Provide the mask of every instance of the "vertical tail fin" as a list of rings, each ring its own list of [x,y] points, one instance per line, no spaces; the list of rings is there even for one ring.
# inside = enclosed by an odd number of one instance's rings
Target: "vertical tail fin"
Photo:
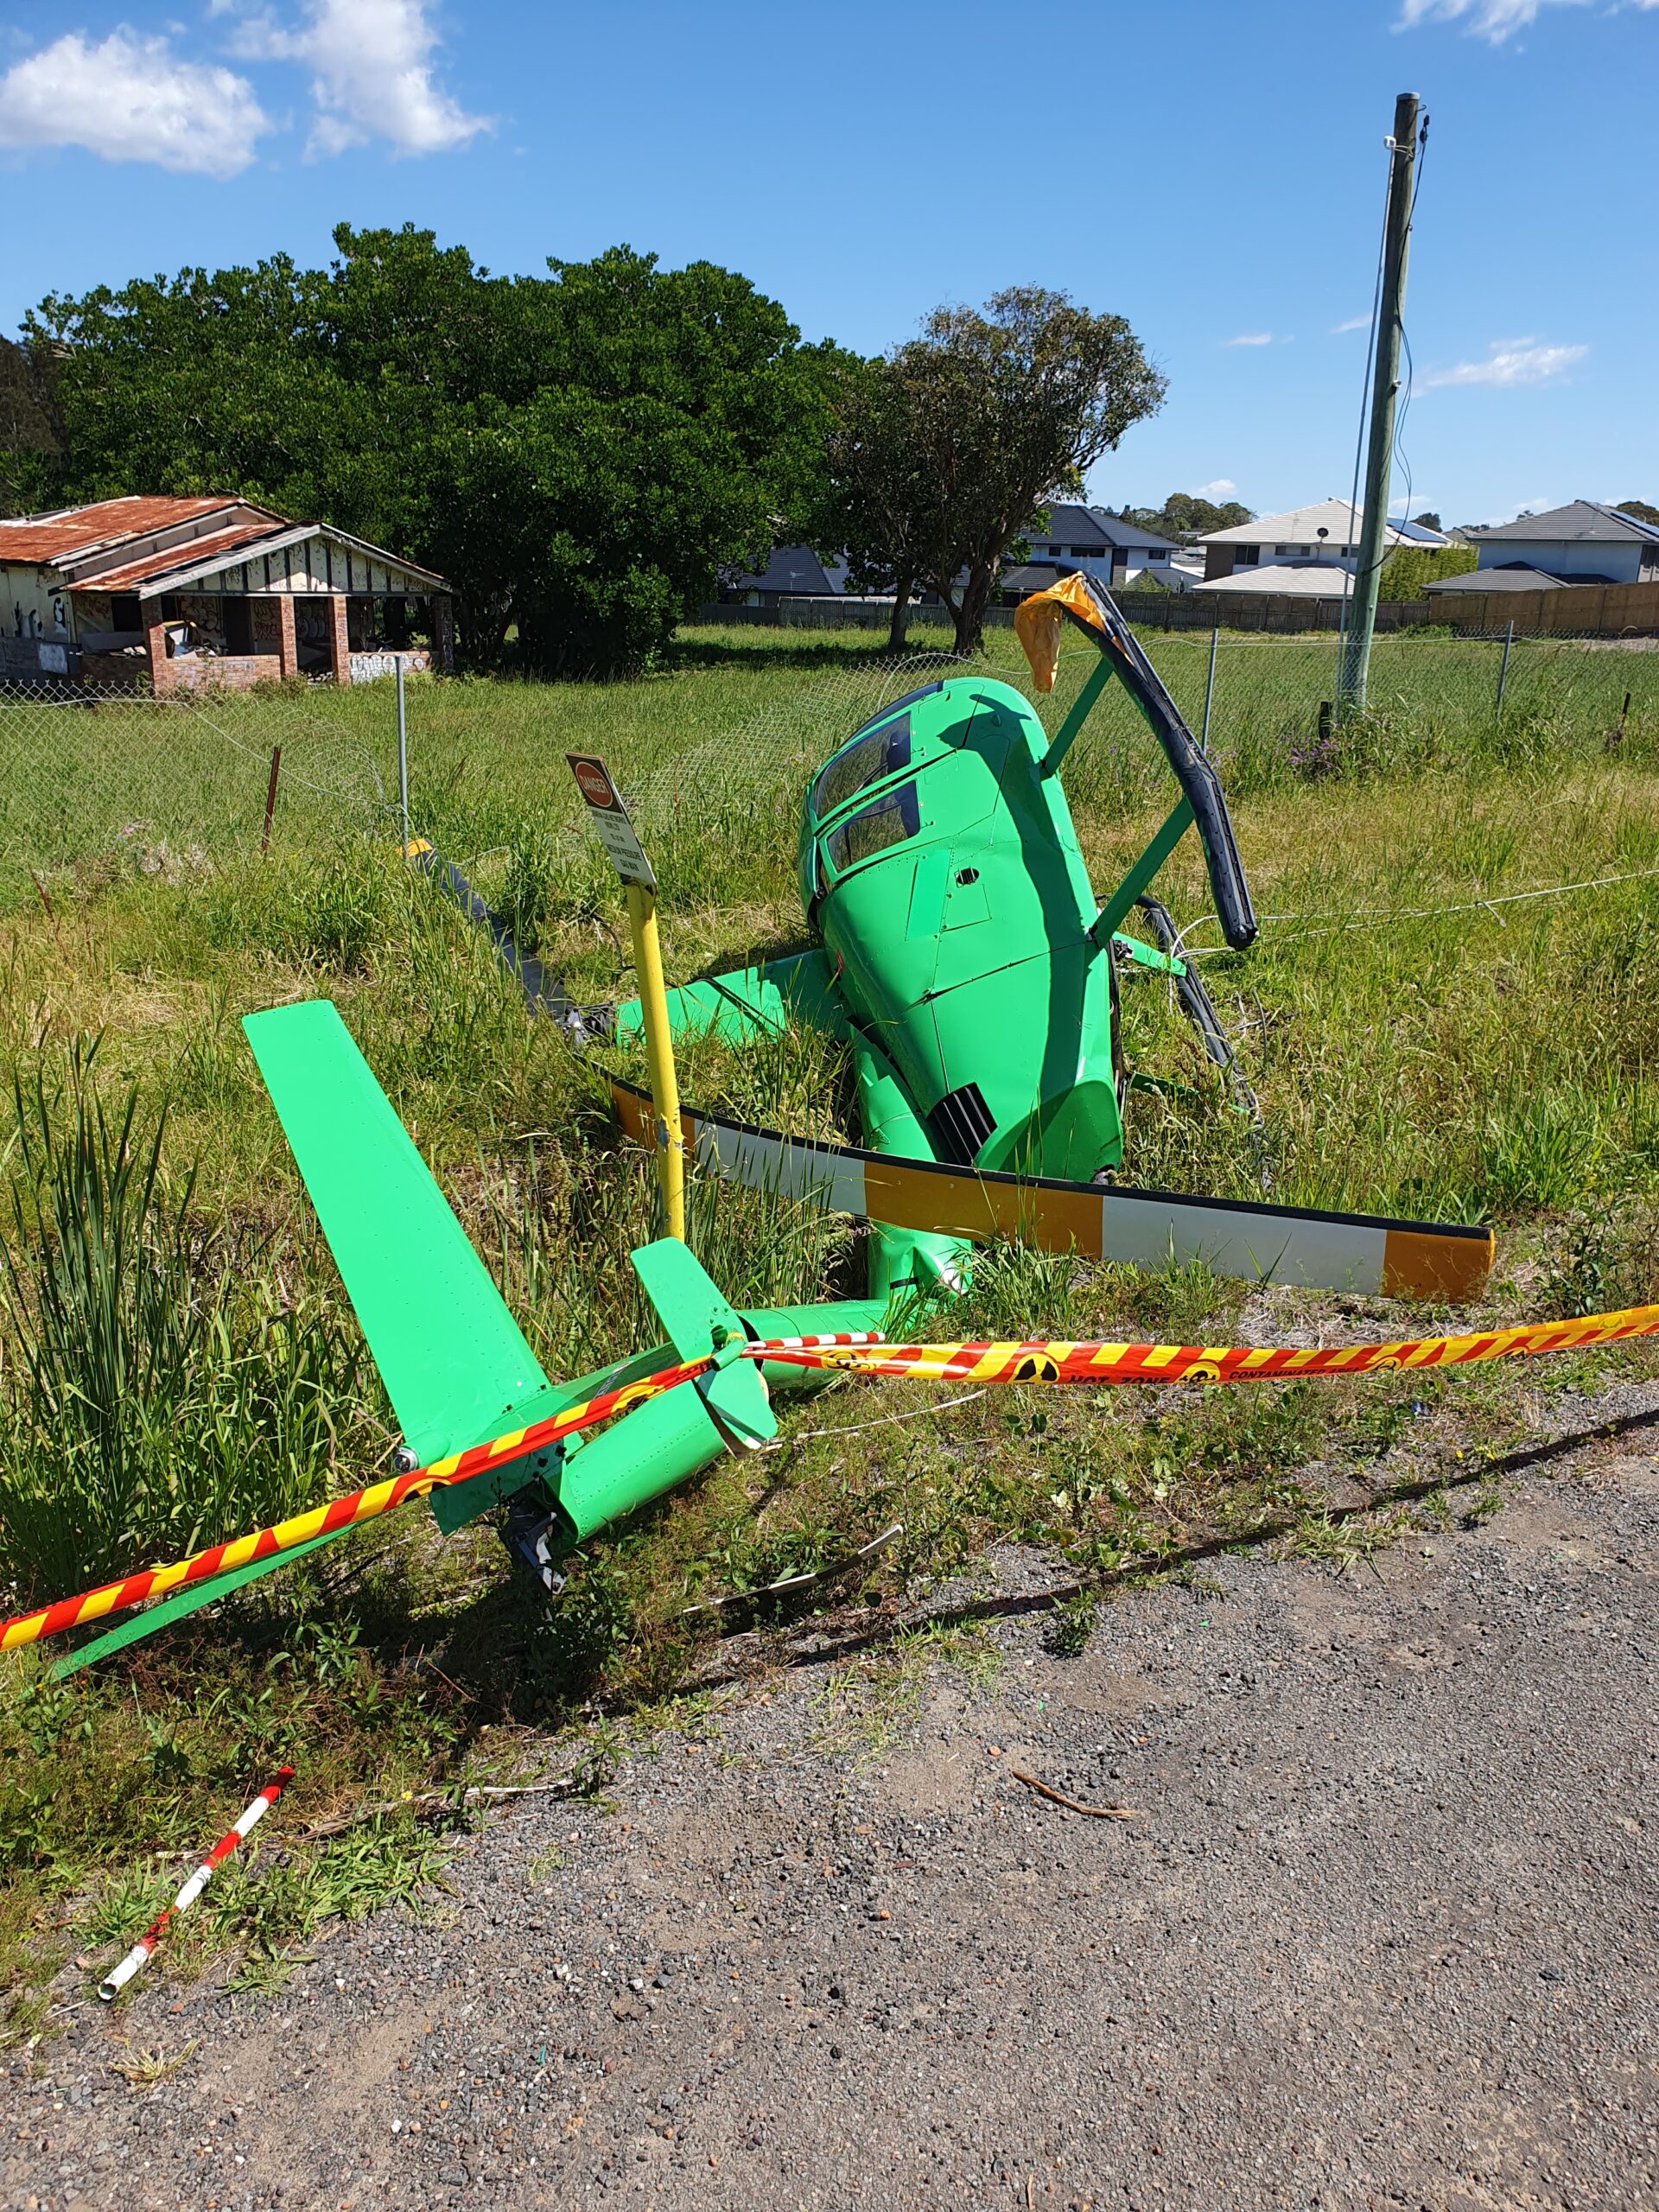
[[[243,1026],[409,1446],[422,1463],[506,1428],[513,1408],[548,1386],[546,1377],[470,1242],[331,1002],[318,999],[251,1014]]]

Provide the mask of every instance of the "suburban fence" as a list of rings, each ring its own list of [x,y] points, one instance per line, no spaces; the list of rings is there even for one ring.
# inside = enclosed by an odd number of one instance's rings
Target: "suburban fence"
[[[770,606],[753,607],[724,602],[712,603],[699,609],[696,620],[704,626],[869,630],[887,633],[892,620],[892,601],[839,597],[833,599],[783,596]],[[913,604],[909,626],[913,631],[953,630],[951,617],[941,603],[935,601]],[[1014,609],[995,606],[985,611],[986,627],[1012,627]]]
[[[1230,629],[1282,633],[1338,629],[1343,618],[1341,600],[1283,594],[1119,591],[1113,596],[1135,626],[1168,631]],[[712,626],[746,626],[818,630],[889,630],[892,602],[854,599],[784,596],[763,607],[716,602],[699,610],[698,623]],[[1382,632],[1430,624],[1439,620],[1430,601],[1380,603],[1376,626]],[[949,612],[937,601],[914,603],[907,626],[917,632],[954,629]],[[996,605],[987,609],[982,620],[988,629],[1013,627],[1014,607]]]
[[[128,874],[183,881],[240,856],[319,852],[351,839],[402,841],[397,691],[386,682],[152,697],[62,688],[0,686],[0,906],[90,891]],[[690,887],[712,842],[743,836],[764,818],[770,835],[789,836],[805,775],[887,698],[963,666],[920,625],[917,652],[899,658],[850,647],[823,664],[713,671],[695,716],[663,717],[652,686],[587,687],[411,679],[406,687],[410,827],[463,866],[502,854],[518,872],[541,868],[577,895],[593,870],[563,752],[606,749],[671,874]],[[1593,641],[1400,632],[1376,640],[1363,724],[1335,726],[1336,639],[1142,632],[1163,680],[1237,796],[1386,760],[1401,768],[1497,742],[1526,756],[1659,739],[1659,652]],[[1075,790],[1128,808],[1155,795],[1160,770],[1132,709],[1114,686],[1066,772]],[[1052,727],[1094,657],[1079,639],[1042,712]],[[974,667],[1030,689],[1022,663],[1005,640]]]
[[[1425,627],[1449,629],[1460,635],[1492,637],[1659,638],[1659,583],[1624,586],[1584,586],[1533,591],[1453,592],[1412,601],[1378,602],[1376,627],[1381,632]],[[1339,594],[1317,597],[1243,591],[1206,590],[1202,593],[1120,594],[1120,603],[1136,624],[1167,629],[1224,629],[1286,633],[1308,630],[1338,630],[1351,613]]]
[[[1378,604],[1376,626],[1379,632],[1427,627],[1486,637],[1659,638],[1659,582],[1627,585],[1569,586],[1557,590],[1465,592]],[[1274,634],[1339,630],[1348,613],[1339,593],[1319,596],[1240,591],[1118,591],[1116,601],[1135,626],[1170,632],[1228,630]],[[888,629],[892,603],[872,600],[783,597],[766,607],[715,603],[699,610],[698,622],[714,626]],[[948,612],[938,603],[919,602],[912,608],[912,628],[952,627]],[[1011,626],[1014,609],[998,607],[987,612],[987,627]]]

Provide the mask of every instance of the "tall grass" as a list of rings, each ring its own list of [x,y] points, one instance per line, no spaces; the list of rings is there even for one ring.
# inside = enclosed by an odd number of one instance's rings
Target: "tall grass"
[[[463,866],[509,856],[531,898],[588,898],[604,886],[563,755],[569,750],[605,753],[638,802],[678,899],[719,899],[728,887],[722,849],[753,838],[761,816],[791,829],[801,772],[885,697],[948,666],[938,632],[920,633],[902,673],[868,633],[688,630],[663,670],[628,683],[543,684],[478,679],[410,683],[409,726],[413,823]],[[283,753],[271,842],[276,851],[307,852],[345,831],[379,837],[393,831],[397,776],[391,686],[385,683],[345,689],[301,686],[173,702],[111,699],[72,709],[0,696],[0,904],[33,899],[29,871],[84,880],[144,874],[177,880],[260,844],[272,748]],[[1598,748],[1615,729],[1631,756],[1649,760],[1659,738],[1659,656],[1549,639],[1520,640],[1511,651],[1502,718],[1495,699],[1502,646],[1489,640],[1414,634],[1380,639],[1373,658],[1370,717],[1332,756],[1318,742],[1321,702],[1333,696],[1335,651],[1332,638],[1261,639],[1230,633],[1220,641],[1211,741],[1234,796],[1292,785],[1309,772],[1408,773],[1474,761],[1517,763]],[[1162,773],[1128,702],[1110,691],[1066,772],[1075,803],[1131,805],[1157,788]],[[1166,683],[1196,729],[1202,719],[1209,661],[1206,636],[1150,632],[1147,641]],[[994,631],[978,667],[1029,690],[1031,681],[1011,632]],[[1063,715],[1094,653],[1078,639],[1044,715]]]
[[[19,1588],[62,1587],[321,1496],[337,1456],[365,1472],[378,1402],[238,1026],[247,1007],[321,991],[332,995],[555,1374],[588,1370],[654,1334],[626,1257],[653,1229],[649,1174],[612,1128],[600,1058],[578,1059],[553,1026],[531,1019],[486,939],[379,836],[334,819],[301,836],[194,869],[70,877],[11,930],[0,1054],[19,1086],[6,1268],[0,1548]],[[1649,883],[1506,907],[1512,892],[1643,868],[1659,841],[1653,656],[1577,653],[1583,682],[1646,684],[1618,743],[1610,746],[1601,690],[1566,721],[1517,710],[1483,725],[1427,679],[1485,678],[1485,648],[1455,641],[1378,652],[1377,711],[1312,766],[1236,692],[1213,727],[1264,929],[1253,954],[1207,957],[1210,984],[1264,1106],[1274,1192],[1288,1202],[1480,1218],[1546,1239],[1585,1209],[1640,1210],[1659,1189],[1659,929]],[[679,670],[631,686],[416,685],[410,715],[418,817],[583,998],[627,993],[620,902],[559,758],[566,747],[605,753],[638,801],[658,865],[670,975],[710,972],[803,941],[793,857],[804,772],[908,677],[860,640],[690,641]],[[1165,1187],[1260,1196],[1260,1159],[1161,988],[1125,987],[1129,1058],[1166,1084],[1132,1101],[1128,1173]],[[739,1303],[792,1302],[860,1287],[860,1230],[797,1205],[698,1183],[692,1196],[698,1249]],[[695,1103],[824,1137],[859,1134],[839,1054],[811,1036],[789,1035],[738,1052],[711,1039],[686,1048],[681,1089]],[[1065,780],[1095,881],[1115,881],[1166,810],[1167,772],[1123,701],[1116,695],[1068,763]],[[1223,682],[1313,700],[1325,641],[1223,645]],[[1071,1275],[986,1275],[1014,1321],[1058,1327],[1079,1309]],[[1205,885],[1189,840],[1165,879],[1170,904],[1206,954]],[[1154,639],[1154,658],[1196,720],[1207,641]],[[342,743],[365,743],[387,702],[367,690],[323,702]],[[1054,727],[1090,663],[1070,653],[1041,714]],[[225,715],[300,710],[284,699],[214,705]],[[998,634],[988,665],[1013,677],[1012,641]],[[168,1157],[203,1162],[196,1181],[167,1172]],[[96,1061],[74,1055],[78,1038],[105,1033]],[[1301,656],[1295,686],[1268,679]]]
[[[75,1047],[55,1085],[41,1072],[14,1087],[16,1126],[8,1234],[0,1243],[0,1302],[8,1336],[0,1380],[0,1556],[17,1600],[58,1594],[231,1532],[239,1524],[298,1512],[326,1494],[339,1423],[353,1420],[359,1387],[359,1338],[334,1308],[314,1299],[289,1304],[264,1249],[198,1222],[194,1176],[171,1179],[164,1169],[165,1115],[144,1116],[133,1089],[108,1106],[95,1087],[96,1049]]]

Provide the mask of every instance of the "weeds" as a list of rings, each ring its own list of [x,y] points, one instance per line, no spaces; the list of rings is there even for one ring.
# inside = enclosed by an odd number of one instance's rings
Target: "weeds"
[[[969,1688],[982,1691],[995,1680],[1001,1666],[1001,1652],[982,1630],[951,1624],[931,1624],[903,1633],[884,1649],[849,1663],[835,1674],[817,1702],[822,1717],[814,1744],[819,1751],[866,1763],[890,1747],[918,1712],[932,1672],[940,1665],[958,1675]]]
[[[110,1109],[94,1086],[96,1047],[73,1047],[56,1087],[38,1071],[30,1089],[17,1082],[10,1237],[0,1238],[0,1311],[13,1356],[0,1376],[0,1544],[15,1595],[22,1603],[108,1578],[143,1558],[192,1549],[209,1535],[299,1511],[324,1494],[340,1421],[356,1396],[359,1340],[327,1306],[282,1306],[278,1287],[259,1269],[263,1254],[196,1225],[193,1174],[173,1182],[162,1172],[165,1113],[145,1119],[133,1087]]]
[[[1077,1657],[1090,1646],[1098,1624],[1098,1599],[1093,1592],[1084,1589],[1060,1601],[1050,1616],[1046,1642],[1049,1649],[1057,1656]]]
[[[178,2074],[188,2063],[199,2047],[199,2040],[193,2038],[171,2054],[158,2047],[133,2052],[129,2056],[111,2063],[110,2070],[127,2081],[134,2088],[150,2090]]]

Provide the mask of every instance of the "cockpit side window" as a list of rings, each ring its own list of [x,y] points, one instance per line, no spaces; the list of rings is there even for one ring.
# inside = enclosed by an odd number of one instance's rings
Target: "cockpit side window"
[[[824,841],[824,851],[830,867],[838,874],[857,863],[918,834],[919,811],[916,785],[912,780],[842,823]]]
[[[911,756],[910,715],[906,713],[884,723],[845,747],[827,764],[814,785],[810,803],[815,819],[822,820],[870,785],[909,766]]]

